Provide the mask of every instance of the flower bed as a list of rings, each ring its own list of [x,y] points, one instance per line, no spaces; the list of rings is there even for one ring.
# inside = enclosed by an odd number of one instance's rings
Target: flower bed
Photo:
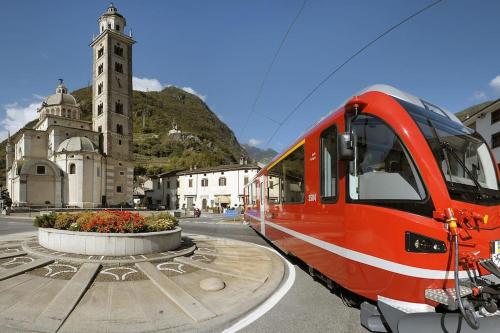
[[[143,217],[136,213],[125,211],[117,211],[108,210],[96,212],[66,213],[54,213],[40,216],[35,219],[34,225],[39,227],[39,244],[55,251],[89,255],[120,256],[155,253],[178,249],[181,243],[181,229],[177,225],[177,220],[169,214],[163,213]]]
[[[167,231],[175,228],[178,224],[177,219],[168,213],[163,213],[155,214],[145,217],[129,211],[105,210],[94,212],[62,213],[52,213],[36,217],[34,221],[35,226],[43,228],[51,228],[63,230],[89,232],[110,233],[137,233]]]

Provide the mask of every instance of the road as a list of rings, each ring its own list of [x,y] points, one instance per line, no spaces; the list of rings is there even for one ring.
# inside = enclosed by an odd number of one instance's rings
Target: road
[[[317,282],[298,266],[294,264],[296,272],[296,278],[292,287],[279,303],[257,320],[239,332],[245,333],[284,332],[361,332],[366,333],[367,331],[359,325],[359,310],[345,306],[340,298],[332,293],[322,284]],[[216,223],[217,219],[212,217],[203,217],[199,219],[189,219],[181,220],[180,224],[185,232],[233,239],[250,242],[265,246],[271,246],[249,227],[241,224],[230,224]],[[23,219],[7,217],[0,217],[0,236],[10,235],[37,230],[32,225],[32,220],[28,218]]]

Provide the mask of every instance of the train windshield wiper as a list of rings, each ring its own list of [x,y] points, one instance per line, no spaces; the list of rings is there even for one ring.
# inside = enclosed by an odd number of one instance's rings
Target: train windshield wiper
[[[453,147],[446,141],[440,141],[440,146],[445,150],[453,155],[457,161],[462,167],[469,177],[472,180],[478,191],[480,197],[482,194],[482,187],[478,181],[476,176],[473,174],[462,160]],[[450,172],[451,174],[451,169]]]
[[[427,121],[430,127],[433,131],[434,136],[435,136],[438,143],[442,150],[445,161],[447,165],[448,174],[450,179],[451,190],[455,188],[455,184],[453,180],[451,169],[451,165],[448,156],[447,150],[442,146],[443,144],[441,139],[438,133],[436,128],[433,123],[428,117]]]
[[[450,181],[451,188],[454,189],[455,183],[452,177],[451,164],[449,160],[448,153],[454,156],[457,161],[462,167],[473,182],[478,191],[479,199],[481,198],[483,193],[482,189],[483,189],[477,179],[473,174],[467,167],[455,150],[447,141],[443,141],[439,135],[436,128],[431,120],[427,119],[428,123],[431,128],[436,139],[439,145],[443,152],[444,158],[447,165],[448,173]]]

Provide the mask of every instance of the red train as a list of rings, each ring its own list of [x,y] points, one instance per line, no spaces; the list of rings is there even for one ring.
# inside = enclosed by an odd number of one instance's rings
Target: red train
[[[465,126],[451,113],[431,103],[386,85],[376,85],[351,98],[343,107],[327,116],[259,172],[245,190],[245,219],[254,228],[282,250],[306,263],[312,272],[317,272],[331,284],[342,287],[368,300],[361,305],[361,323],[371,331],[416,332],[500,332],[500,196],[499,169],[490,150],[480,135]]]

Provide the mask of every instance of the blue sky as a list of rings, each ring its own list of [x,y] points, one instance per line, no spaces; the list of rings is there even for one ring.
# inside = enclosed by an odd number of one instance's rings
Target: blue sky
[[[279,121],[329,72],[363,45],[389,27],[432,1],[349,1],[309,0],[285,43],[269,77],[248,128],[243,132],[243,126],[265,71],[281,39],[301,5],[303,0],[193,1],[122,1],[113,2],[125,17],[136,41],[133,68],[137,88],[153,90],[171,84],[193,91],[202,96],[213,111],[234,130],[241,143],[249,142],[263,148],[277,125],[258,114],[264,114]],[[493,0],[475,1],[455,0],[445,1],[399,28],[363,53],[330,80],[281,128],[270,146],[279,151],[286,147],[314,122],[362,88],[375,83],[388,83],[455,112],[482,101],[500,97],[500,10],[500,2]],[[6,130],[14,130],[35,117],[35,110],[43,97],[53,93],[58,79],[63,77],[70,91],[86,86],[91,78],[91,50],[88,46],[97,30],[97,19],[110,2],[102,1],[28,1],[19,0],[0,3],[0,46],[0,138],[6,137]]]

